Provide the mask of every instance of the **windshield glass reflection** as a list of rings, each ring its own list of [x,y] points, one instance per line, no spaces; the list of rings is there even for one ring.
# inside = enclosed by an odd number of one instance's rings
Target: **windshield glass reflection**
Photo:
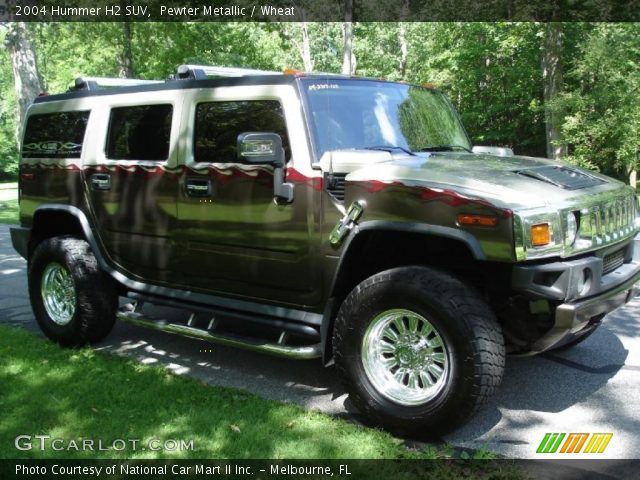
[[[459,149],[466,150],[472,147],[454,108],[444,95],[435,90],[415,86],[366,80],[324,79],[307,79],[302,84],[310,107],[312,127],[319,156],[327,151],[339,149],[384,148],[413,151],[430,151]]]

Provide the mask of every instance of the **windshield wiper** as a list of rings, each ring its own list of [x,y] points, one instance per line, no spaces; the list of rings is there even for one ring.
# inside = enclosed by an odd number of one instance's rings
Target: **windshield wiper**
[[[461,145],[455,145],[437,145],[425,147],[419,149],[420,152],[424,152],[445,151],[452,151],[457,149],[467,151],[465,152],[473,153],[470,149]]]
[[[371,146],[363,147],[363,149],[372,150],[386,151],[391,153],[391,152],[395,150],[399,150],[409,155],[414,156],[415,156],[415,153],[403,147],[392,145],[383,145],[379,146]]]

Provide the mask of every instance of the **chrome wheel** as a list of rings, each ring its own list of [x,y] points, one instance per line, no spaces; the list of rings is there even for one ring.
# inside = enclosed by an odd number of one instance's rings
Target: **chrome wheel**
[[[363,337],[361,356],[365,372],[368,378],[381,395],[401,405],[414,406],[423,404],[436,396],[442,389],[447,381],[449,370],[448,352],[440,334],[426,318],[412,311],[401,309],[386,310],[372,320]]]
[[[71,320],[75,312],[76,302],[76,294],[73,280],[69,271],[58,263],[52,262],[47,265],[42,275],[41,286],[41,293],[45,309],[49,317],[57,324],[61,326],[67,325]]]

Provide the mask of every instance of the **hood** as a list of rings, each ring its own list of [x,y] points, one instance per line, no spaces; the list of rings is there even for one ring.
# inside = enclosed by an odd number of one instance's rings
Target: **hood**
[[[624,184],[602,175],[563,163],[539,158],[519,156],[499,157],[495,155],[451,152],[409,155],[387,154],[386,161],[381,161],[380,152],[372,152],[372,163],[349,173],[346,178],[347,181],[360,181],[373,180],[385,182],[400,182],[409,185],[424,186],[454,190],[460,193],[489,200],[497,206],[516,208],[533,208],[549,206],[553,203],[554,209],[559,207],[564,203],[571,204],[578,198],[588,194],[600,193],[621,188]]]

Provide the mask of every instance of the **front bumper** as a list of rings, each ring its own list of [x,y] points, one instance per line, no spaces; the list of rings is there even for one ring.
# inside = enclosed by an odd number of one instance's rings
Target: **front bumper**
[[[562,304],[556,308],[554,326],[542,337],[533,344],[531,352],[536,353],[563,346],[587,331],[592,327],[594,328],[603,316],[626,304],[640,292],[640,271],[635,276],[611,290],[597,296],[579,302]]]
[[[531,353],[538,353],[565,345],[596,327],[604,316],[627,303],[640,293],[640,233],[623,247],[617,246],[606,250],[599,256],[588,257],[576,260],[530,266],[516,267],[513,279],[513,288],[533,299],[545,299],[556,305],[553,317],[553,326],[531,346]],[[625,263],[607,274],[603,274],[603,255],[620,248],[625,248]],[[581,289],[579,281],[585,269],[589,269],[592,280],[589,286]]]

